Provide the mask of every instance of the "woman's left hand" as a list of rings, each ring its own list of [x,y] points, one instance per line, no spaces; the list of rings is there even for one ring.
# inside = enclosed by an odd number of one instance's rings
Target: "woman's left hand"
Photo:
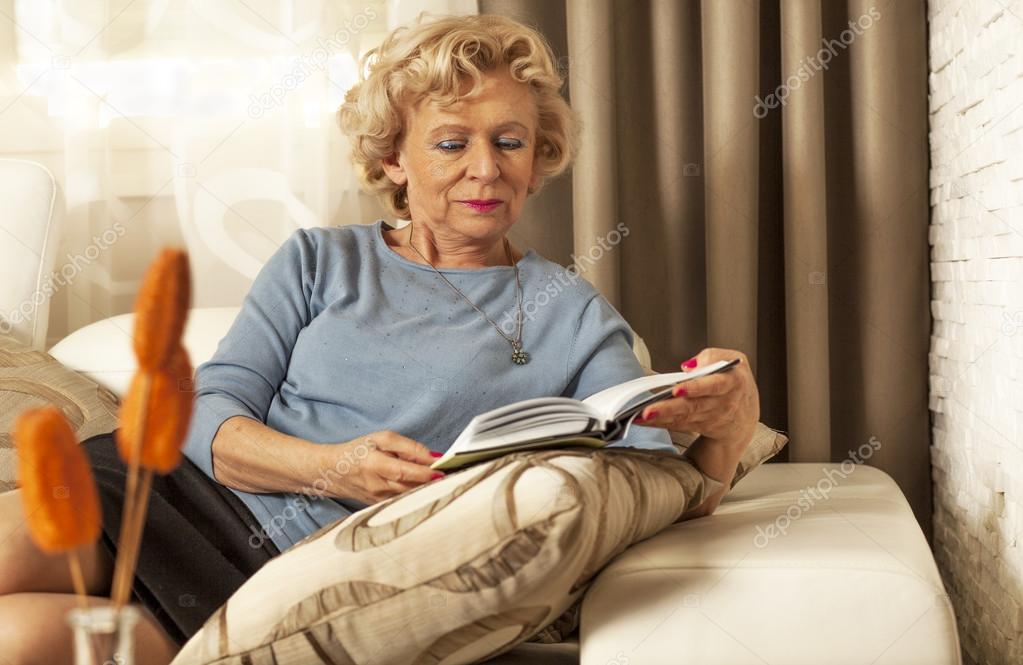
[[[760,417],[759,392],[747,358],[741,351],[706,347],[698,355],[682,364],[682,370],[691,371],[718,361],[739,358],[741,363],[728,370],[677,384],[673,393],[675,397],[648,406],[634,422],[639,425],[661,427],[674,431],[698,433],[705,438],[745,447],[751,439]]]

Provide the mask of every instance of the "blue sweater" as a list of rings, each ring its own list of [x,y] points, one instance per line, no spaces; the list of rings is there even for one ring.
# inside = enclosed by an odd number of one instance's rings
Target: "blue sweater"
[[[523,289],[523,348],[532,357],[527,365],[512,364],[510,344],[428,266],[409,261],[387,246],[382,233],[384,220],[371,224],[297,230],[260,270],[236,319],[211,359],[197,367],[195,412],[185,444],[185,455],[213,479],[211,444],[223,421],[238,415],[253,418],[278,431],[324,445],[345,442],[375,431],[390,430],[419,441],[436,451],[445,451],[474,415],[508,403],[541,396],[565,396],[582,399],[602,389],[644,374],[632,350],[633,333],[618,312],[584,279],[529,249],[518,263]],[[254,547],[269,537],[282,552],[307,535],[367,506],[357,500],[284,493],[249,493],[232,489],[264,528],[249,538]],[[443,273],[514,339],[517,306],[514,270],[510,265],[474,269],[443,269]],[[675,451],[665,429],[633,426],[627,439],[612,444]]]

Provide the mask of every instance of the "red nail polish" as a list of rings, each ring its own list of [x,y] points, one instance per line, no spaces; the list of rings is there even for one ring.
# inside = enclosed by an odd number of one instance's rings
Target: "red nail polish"
[[[673,391],[673,397],[682,397],[686,396],[687,392],[686,388],[682,386],[677,386]]]
[[[434,480],[439,479],[444,477],[444,473],[436,472],[432,474],[431,479],[432,480]]]
[[[694,357],[682,363],[682,367],[686,369],[691,369],[696,367],[698,362],[696,358]]]
[[[443,453],[435,451],[430,451],[431,456],[438,458],[443,456]]]
[[[641,413],[639,417],[637,418],[635,422],[648,422],[654,419],[658,416],[658,411],[651,411],[645,416]]]

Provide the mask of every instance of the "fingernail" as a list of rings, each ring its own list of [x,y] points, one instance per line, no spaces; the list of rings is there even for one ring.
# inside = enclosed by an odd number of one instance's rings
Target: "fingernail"
[[[435,451],[430,451],[431,456],[438,458],[443,456],[443,453]]]
[[[439,479],[444,477],[444,473],[436,472],[432,474],[431,479],[432,480],[434,480]]]
[[[659,412],[655,411],[652,411],[645,415],[641,413],[639,417],[637,418],[635,422],[648,422],[656,418]]]
[[[682,386],[677,386],[673,391],[673,397],[682,397],[686,396],[687,392],[686,388]]]
[[[691,369],[696,367],[698,360],[694,357],[684,362],[681,366],[686,369]]]

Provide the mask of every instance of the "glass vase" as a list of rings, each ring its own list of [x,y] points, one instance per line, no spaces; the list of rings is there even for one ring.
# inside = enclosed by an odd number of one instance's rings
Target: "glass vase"
[[[73,637],[74,665],[134,665],[135,627],[139,619],[139,611],[131,606],[125,606],[117,610],[109,606],[70,609],[67,615],[67,621],[71,628]]]

